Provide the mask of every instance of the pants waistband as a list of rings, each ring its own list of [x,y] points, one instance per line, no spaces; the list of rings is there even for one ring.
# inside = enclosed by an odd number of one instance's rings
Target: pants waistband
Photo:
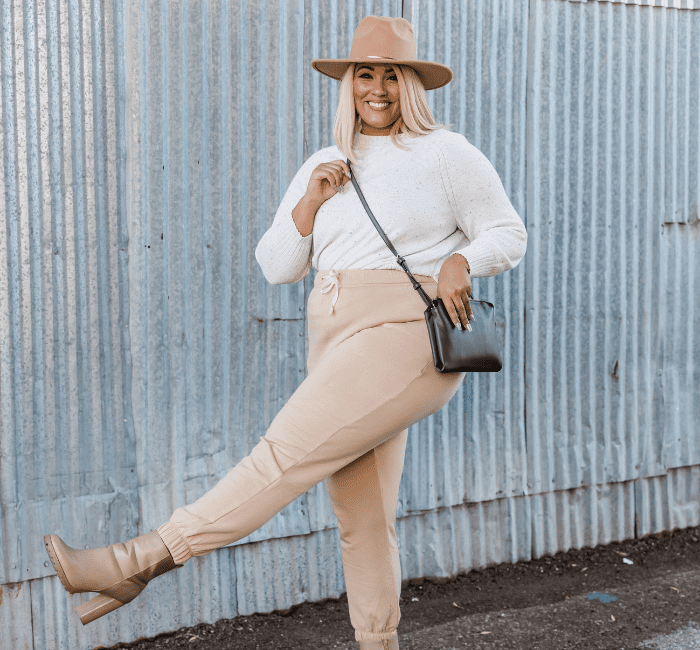
[[[342,270],[319,270],[315,276],[314,287],[320,287],[326,283],[328,276],[336,277],[338,286],[354,286],[366,284],[405,284],[412,286],[411,280],[403,270],[385,269],[346,269]],[[413,277],[421,284],[437,284],[433,277],[412,273]]]

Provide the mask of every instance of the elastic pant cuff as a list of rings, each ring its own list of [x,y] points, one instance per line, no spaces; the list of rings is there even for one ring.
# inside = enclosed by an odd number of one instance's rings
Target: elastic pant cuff
[[[177,565],[182,565],[193,556],[193,554],[189,545],[178,529],[169,522],[167,522],[156,529]]]
[[[355,630],[355,638],[357,642],[370,641],[376,640],[380,641],[386,639],[392,639],[396,638],[398,641],[398,635],[397,630],[390,631],[382,633],[376,633],[364,632],[359,630]]]

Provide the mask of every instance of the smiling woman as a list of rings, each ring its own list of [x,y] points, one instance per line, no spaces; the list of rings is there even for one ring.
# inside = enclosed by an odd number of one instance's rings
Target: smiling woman
[[[181,503],[158,528],[126,542],[95,549],[69,547],[55,533],[44,536],[47,553],[62,584],[69,593],[98,592],[76,609],[84,625],[134,600],[151,579],[251,534],[301,495],[324,480],[338,523],[350,618],[361,650],[397,650],[402,578],[395,521],[408,429],[443,408],[460,388],[465,372],[440,372],[435,369],[422,301],[369,219],[356,193],[342,191],[352,175],[431,300],[441,298],[455,327],[467,327],[470,314],[471,277],[489,276],[512,269],[524,255],[527,233],[489,160],[462,135],[434,122],[424,92],[449,84],[453,72],[441,63],[418,60],[412,24],[402,18],[367,16],[357,26],[349,58],[312,60],[313,68],[341,82],[334,132],[335,143],[312,154],[295,174],[269,227],[255,248],[255,257],[270,284],[298,283],[314,268],[318,272],[307,304],[308,374],[270,424],[264,436],[215,486],[190,503]]]
[[[432,115],[426,98],[424,82],[415,69],[409,65],[393,64],[374,64],[358,63],[349,65],[342,75],[333,133],[335,141],[354,165],[358,162],[353,148],[356,132],[371,136],[390,136],[393,144],[400,149],[405,149],[396,136],[401,133],[409,137],[414,137],[451,126],[437,122]],[[389,104],[383,108],[375,104]]]

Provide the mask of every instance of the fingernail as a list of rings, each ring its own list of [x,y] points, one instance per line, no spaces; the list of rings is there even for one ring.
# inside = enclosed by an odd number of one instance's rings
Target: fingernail
[[[472,330],[471,326],[468,322],[466,326],[467,328],[467,330],[471,332]]]
[[[462,330],[461,322],[458,322],[456,325],[456,327],[460,330]]]
[[[474,322],[475,322],[475,317],[472,313],[470,316],[470,320]]]

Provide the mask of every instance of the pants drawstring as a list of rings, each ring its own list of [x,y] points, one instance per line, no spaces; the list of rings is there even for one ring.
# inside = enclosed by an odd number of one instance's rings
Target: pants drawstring
[[[338,277],[338,271],[332,269],[329,274],[321,277],[321,279],[326,281],[321,289],[321,294],[325,293],[335,287],[336,292],[331,304],[331,308],[329,314],[333,314],[334,306],[337,301],[339,292]]]

